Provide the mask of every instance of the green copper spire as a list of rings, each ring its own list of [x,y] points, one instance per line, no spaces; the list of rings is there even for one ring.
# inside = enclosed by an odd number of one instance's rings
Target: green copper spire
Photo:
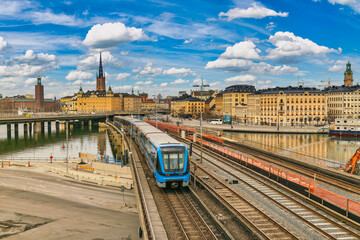
[[[39,74],[37,80],[37,85],[41,85],[41,78]]]
[[[348,60],[348,63],[346,65],[346,69],[345,74],[348,73],[353,73],[351,70],[351,64]]]

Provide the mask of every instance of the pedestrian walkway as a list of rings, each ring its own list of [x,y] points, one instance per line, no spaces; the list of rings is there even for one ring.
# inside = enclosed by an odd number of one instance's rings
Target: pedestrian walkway
[[[279,129],[275,126],[255,125],[239,124],[232,124],[234,125],[226,124],[211,124],[204,120],[202,124],[203,128],[219,131],[239,132],[270,133],[296,133],[313,134],[317,134],[319,133],[324,134],[328,133],[328,127],[306,126],[279,126]],[[200,121],[192,119],[193,120],[184,119],[180,120],[177,118],[171,118],[172,124],[176,124],[178,121],[180,126],[186,126],[196,128],[200,126]]]

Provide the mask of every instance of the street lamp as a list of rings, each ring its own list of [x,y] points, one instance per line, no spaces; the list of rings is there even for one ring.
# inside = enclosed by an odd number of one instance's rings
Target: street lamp
[[[200,126],[201,142],[201,150],[200,159],[200,163],[202,163],[202,159],[203,145],[202,127],[202,101],[203,101],[201,98],[200,111]],[[203,82],[203,78],[202,81],[201,85],[193,85],[193,87],[200,87],[200,91],[204,91],[204,87],[210,87],[210,85],[204,85]]]
[[[155,95],[153,95],[154,99],[155,107],[155,116],[156,120],[155,118],[156,122],[156,128],[158,128],[157,114],[157,104],[155,100]]]

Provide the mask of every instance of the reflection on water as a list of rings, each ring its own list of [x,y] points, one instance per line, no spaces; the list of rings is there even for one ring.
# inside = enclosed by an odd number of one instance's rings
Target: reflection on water
[[[14,126],[12,128],[11,137],[8,136],[6,125],[0,125],[0,158],[22,158],[26,157],[30,158],[40,158],[53,156],[56,159],[66,158],[67,153],[66,144],[66,136],[65,131],[62,127],[59,131],[56,131],[55,124],[54,122],[51,126],[50,132],[45,124],[45,133],[38,132],[30,134],[24,134],[23,124],[19,124],[19,133],[15,135]],[[71,126],[70,129],[68,148],[70,158],[78,157],[80,152],[92,154],[108,155],[113,158],[110,144],[105,131],[99,131],[98,127]]]
[[[233,133],[225,132],[224,136],[235,140],[241,143],[250,145],[280,154],[317,164],[323,164],[324,161],[331,165],[327,162],[338,162],[344,164],[351,158],[360,146],[360,142],[356,139],[348,139],[333,137],[323,134],[275,134],[253,133]]]

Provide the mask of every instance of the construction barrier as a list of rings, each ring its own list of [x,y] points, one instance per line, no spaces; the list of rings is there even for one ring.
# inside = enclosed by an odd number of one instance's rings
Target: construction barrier
[[[333,204],[346,210],[348,210],[356,213],[360,216],[360,203],[357,202],[342,196],[330,191],[318,186],[314,186],[316,187],[310,191],[314,194],[319,197]]]
[[[92,172],[94,171],[94,168],[84,166],[80,165],[76,165],[78,166],[75,168],[80,169],[81,169]]]
[[[330,203],[336,206],[343,208],[344,210],[352,212],[360,216],[360,203],[347,198],[325,189],[315,185],[315,181],[306,177],[294,173],[280,168],[256,159],[235,152],[207,141],[203,140],[203,146],[210,148],[221,154],[241,161],[243,165],[252,165],[265,171],[273,175],[308,189],[310,193],[321,198]],[[197,139],[197,142],[200,143],[201,139]],[[193,140],[192,135],[189,139]]]
[[[241,154],[230,150],[220,146],[213,143],[214,142],[222,144],[223,143],[223,139],[219,137],[204,133],[203,134],[203,138],[204,138],[213,142],[210,142],[203,140],[203,145],[208,148],[212,149],[221,154],[239,161],[245,165],[249,164],[262,170],[270,174],[269,175],[275,176],[298,185],[307,189],[312,194],[319,197],[336,206],[344,208],[346,211],[350,211],[360,215],[360,203],[357,202],[315,185],[315,181],[313,180],[294,173],[280,168],[264,162]],[[178,127],[171,124],[158,122],[158,127],[162,130],[172,131],[179,134],[179,129],[193,133],[197,132],[193,129],[191,129],[184,127]],[[157,122],[150,121],[146,121],[151,125],[155,126]],[[193,140],[193,135],[188,135],[189,139]],[[201,139],[197,138],[197,142],[200,143]],[[322,165],[322,162],[318,162],[319,165]]]

